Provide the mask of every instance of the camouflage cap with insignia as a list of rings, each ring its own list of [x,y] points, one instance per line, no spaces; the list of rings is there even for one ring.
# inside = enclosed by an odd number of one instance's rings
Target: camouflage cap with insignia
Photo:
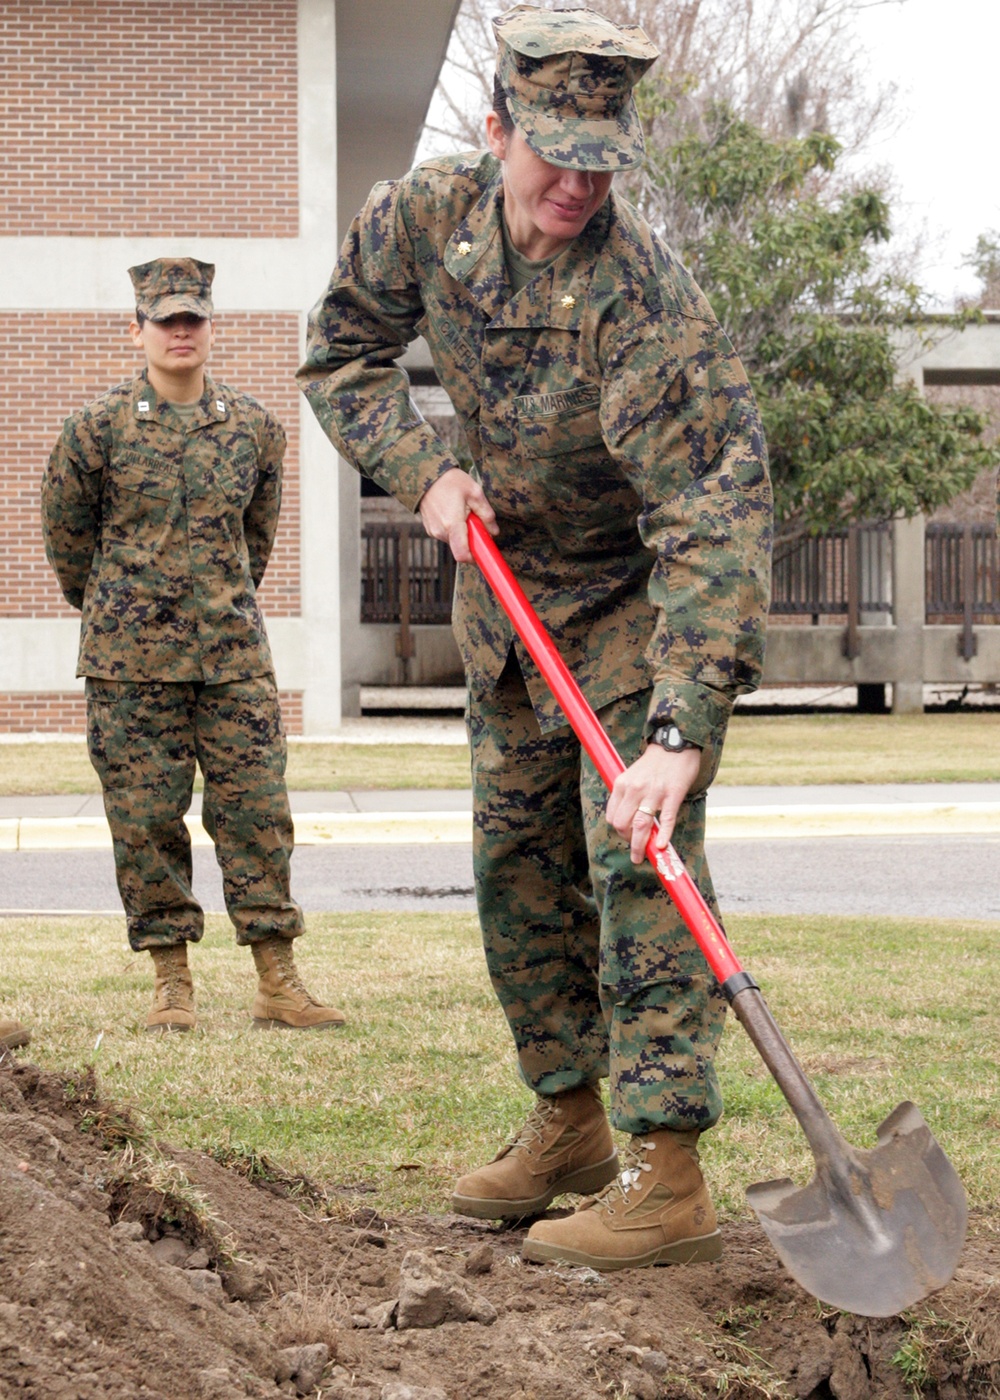
[[[535,153],[557,167],[607,171],[630,169],[642,162],[644,151],[642,132],[632,88],[659,55],[639,25],[618,25],[587,7],[554,11],[521,3],[492,21],[498,42],[498,79],[505,93],[513,123]]]
[[[186,313],[210,320],[213,315],[211,288],[215,272],[214,265],[191,258],[162,258],[128,269],[135,291],[137,311],[154,321],[164,320],[173,315]]]

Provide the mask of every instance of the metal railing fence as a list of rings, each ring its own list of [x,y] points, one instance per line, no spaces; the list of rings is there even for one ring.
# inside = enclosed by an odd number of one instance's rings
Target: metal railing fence
[[[997,624],[1000,620],[1000,541],[991,525],[974,523],[956,524],[929,522],[925,535],[925,572],[926,622],[941,624],[961,623],[960,653],[967,662],[977,653],[977,642],[973,629],[976,623]]]
[[[927,622],[954,621],[969,605],[975,620],[986,623],[1000,621],[1000,539],[989,524],[954,525],[931,522],[926,526]]]
[[[425,535],[421,526],[393,521],[367,523],[362,526],[361,573],[361,621],[372,623],[399,623],[407,610],[409,624],[450,624],[455,575],[455,563],[448,546]]]
[[[861,613],[892,613],[892,526],[888,522],[862,524],[775,548],[770,615],[809,618],[817,624],[823,616],[838,615],[847,618],[846,655],[856,655],[856,634]],[[419,524],[391,520],[365,523],[362,527],[361,622],[398,624],[408,633],[410,625],[450,623],[456,565],[447,546],[426,536]],[[1000,541],[989,524],[955,525],[931,522],[926,526],[926,622],[964,625],[963,654],[975,655],[974,623],[1000,623]]]
[[[857,609],[862,612],[891,612],[892,535],[889,523],[861,524],[823,535],[802,538],[787,546],[776,545],[773,561],[771,615],[809,615],[816,623],[822,615],[849,615],[855,590]]]

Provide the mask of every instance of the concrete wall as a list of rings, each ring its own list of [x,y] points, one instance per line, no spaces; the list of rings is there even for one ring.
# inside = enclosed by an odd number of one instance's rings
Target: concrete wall
[[[945,324],[943,318],[932,318],[923,325],[897,337],[900,376],[914,381],[919,385],[926,383],[950,383],[1000,382],[1000,311],[985,311],[981,323],[955,329]]]

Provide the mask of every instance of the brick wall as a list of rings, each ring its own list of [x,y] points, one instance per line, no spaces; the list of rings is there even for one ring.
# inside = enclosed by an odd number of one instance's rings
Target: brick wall
[[[297,146],[297,5],[291,0],[175,0],[161,6],[134,0],[5,0],[0,7],[0,129],[4,134],[0,235],[160,235],[166,227],[175,236],[295,237],[298,231]]]
[[[102,313],[63,312],[0,314],[0,362],[4,367],[4,431],[0,438],[0,495],[5,511],[4,547],[0,554],[0,618],[75,616],[64,602],[44,554],[39,521],[39,486],[44,466],[66,416],[110,386],[134,374],[142,362],[127,334],[128,311]],[[297,615],[300,605],[300,515],[298,449],[299,393],[293,379],[298,353],[298,326],[293,313],[219,313],[209,370],[215,378],[254,395],[281,420],[288,436],[281,522],[260,599],[266,614],[273,617]]]
[[[82,692],[66,691],[39,694],[8,692],[0,692],[0,732],[16,734],[41,733],[80,734],[86,731],[84,698]]]

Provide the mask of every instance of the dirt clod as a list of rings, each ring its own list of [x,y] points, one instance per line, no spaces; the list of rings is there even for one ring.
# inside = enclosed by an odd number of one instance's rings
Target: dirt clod
[[[0,1396],[21,1400],[269,1400],[306,1395],[332,1400],[741,1400],[789,1397],[811,1400],[987,1400],[1000,1394],[1000,1242],[993,1222],[975,1219],[957,1275],[948,1287],[901,1319],[861,1320],[819,1306],[778,1267],[755,1221],[729,1222],[719,1263],[602,1275],[590,1270],[524,1265],[518,1257],[524,1231],[446,1215],[384,1218],[372,1207],[345,1219],[327,1213],[330,1194],[270,1190],[237,1166],[200,1153],[157,1144],[156,1171],[144,1171],[127,1112],[104,1104],[92,1076],[57,1076],[8,1058],[0,1067]]]

